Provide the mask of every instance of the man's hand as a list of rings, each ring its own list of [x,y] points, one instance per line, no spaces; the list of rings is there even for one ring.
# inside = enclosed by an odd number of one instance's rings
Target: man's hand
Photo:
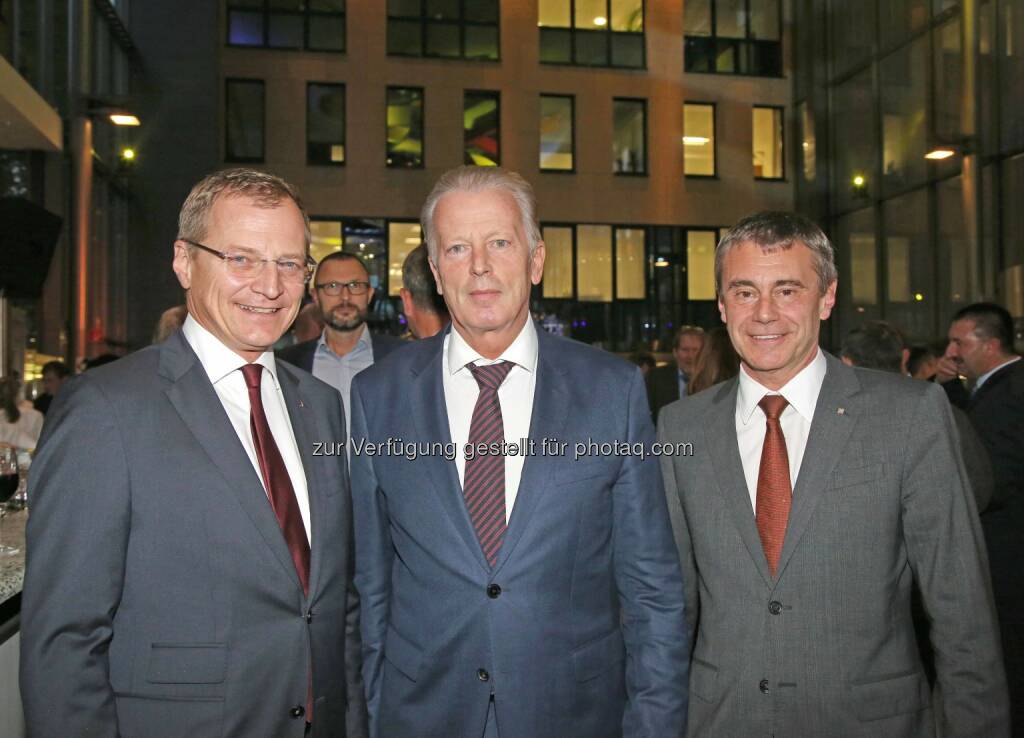
[[[936,363],[936,373],[935,378],[937,382],[943,384],[957,378],[959,374],[959,365],[951,358],[943,356]]]

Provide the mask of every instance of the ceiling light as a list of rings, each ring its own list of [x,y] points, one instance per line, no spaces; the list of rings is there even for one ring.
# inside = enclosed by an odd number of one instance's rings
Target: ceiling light
[[[595,26],[602,27],[607,25],[607,18],[603,16],[598,16],[594,18],[593,22]]]
[[[110,114],[109,118],[112,123],[119,126],[140,126],[140,120],[136,115],[120,113],[122,114]]]
[[[685,146],[703,146],[709,143],[710,139],[706,137],[696,136],[683,136],[682,140]]]
[[[862,187],[865,185],[866,181],[865,177],[862,175],[855,175],[852,180],[852,184],[856,187]]]
[[[947,159],[955,155],[955,151],[953,149],[946,147],[939,147],[928,152],[925,156],[926,159],[933,160],[942,160]]]

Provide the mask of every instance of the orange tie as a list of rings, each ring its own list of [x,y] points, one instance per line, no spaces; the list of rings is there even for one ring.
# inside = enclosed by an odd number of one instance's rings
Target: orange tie
[[[781,395],[766,395],[758,402],[766,417],[766,430],[760,462],[756,496],[756,522],[771,575],[775,575],[783,544],[792,498],[792,490],[786,444],[780,421],[780,417],[789,402]]]

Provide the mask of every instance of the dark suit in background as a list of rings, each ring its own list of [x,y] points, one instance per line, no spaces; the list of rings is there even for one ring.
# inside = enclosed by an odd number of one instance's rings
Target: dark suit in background
[[[675,363],[671,362],[665,366],[657,367],[650,371],[646,380],[646,385],[650,410],[652,417],[656,422],[661,408],[680,399],[679,371]]]

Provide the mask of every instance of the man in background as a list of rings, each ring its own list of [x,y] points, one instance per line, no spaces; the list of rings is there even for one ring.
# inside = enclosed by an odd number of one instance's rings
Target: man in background
[[[673,362],[665,366],[656,368],[649,373],[647,380],[648,398],[652,415],[655,422],[662,407],[687,395],[686,386],[694,372],[696,361],[704,342],[704,332],[702,328],[694,326],[682,326],[675,332],[673,346]]]
[[[64,384],[72,375],[70,368],[63,362],[58,360],[53,360],[43,365],[42,372],[42,384],[45,392],[38,396],[33,403],[34,409],[45,415],[54,399]]]
[[[403,286],[400,292],[404,312],[412,335],[417,339],[429,338],[444,329],[451,320],[442,296],[438,292],[437,285],[429,265],[427,249],[424,245],[420,245],[409,253],[404,261],[402,270]]]
[[[311,373],[340,392],[344,404],[346,427],[350,427],[351,415],[349,393],[353,377],[401,345],[402,341],[389,336],[371,332],[367,323],[370,303],[376,290],[370,284],[368,271],[359,256],[338,250],[325,256],[318,265],[310,290],[324,324],[323,332],[318,337],[281,350],[277,354],[278,358]]]

